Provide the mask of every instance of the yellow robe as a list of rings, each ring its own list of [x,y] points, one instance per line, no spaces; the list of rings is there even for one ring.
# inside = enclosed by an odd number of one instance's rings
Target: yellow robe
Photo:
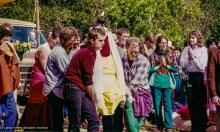
[[[103,69],[103,79],[104,93],[103,93],[105,104],[104,109],[103,107],[102,111],[98,111],[100,112],[104,115],[113,115],[116,108],[122,100],[123,98],[124,92],[122,88],[120,86],[117,77],[117,72],[116,65],[115,63],[112,55],[107,56],[109,57],[102,57]]]

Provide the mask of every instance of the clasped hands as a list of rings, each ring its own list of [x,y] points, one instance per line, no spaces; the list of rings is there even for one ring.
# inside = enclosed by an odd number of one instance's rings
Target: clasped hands
[[[160,61],[159,66],[158,64],[155,68],[155,70],[157,70],[162,67],[166,68],[167,69],[171,68],[169,67],[171,66],[166,63],[166,60],[163,56],[161,59],[161,63]]]
[[[188,59],[191,60],[197,57],[193,54],[193,52],[191,48],[190,48],[188,52],[188,57],[189,55]]]

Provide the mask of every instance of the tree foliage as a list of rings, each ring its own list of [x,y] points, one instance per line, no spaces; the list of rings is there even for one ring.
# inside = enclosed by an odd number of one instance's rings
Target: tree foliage
[[[200,0],[195,0],[191,2],[184,0],[156,0],[158,1],[150,0],[142,0],[138,1],[134,0],[122,0],[113,2],[111,6],[108,9],[108,16],[112,22],[115,29],[122,26],[127,26],[131,30],[134,35],[142,37],[148,33],[151,32],[158,34],[163,34],[175,44],[181,47],[185,40],[188,33],[193,30],[201,28],[201,24],[204,19],[204,15],[200,8]]]
[[[220,0],[202,0],[202,8],[205,14],[205,22],[204,20],[205,31],[208,31],[209,30],[211,35],[216,37],[219,41],[220,39]]]
[[[205,0],[155,0],[86,0],[40,0],[40,19],[41,29],[47,32],[56,24],[60,23],[64,26],[74,26],[80,29],[84,33],[88,31],[89,27],[93,25],[100,14],[104,11],[109,24],[109,28],[116,30],[122,27],[127,27],[131,31],[132,35],[140,37],[143,39],[146,34],[150,32],[158,34],[163,34],[175,44],[179,47],[183,47],[183,45],[187,38],[187,36],[190,31],[198,29],[202,31],[206,39],[211,33],[219,35],[220,23],[218,20],[220,19],[219,5],[217,1],[215,5]],[[15,19],[25,20],[30,21],[34,21],[34,0],[19,0],[10,4],[0,7],[0,17]],[[215,14],[213,15],[212,11],[209,7],[215,8]]]

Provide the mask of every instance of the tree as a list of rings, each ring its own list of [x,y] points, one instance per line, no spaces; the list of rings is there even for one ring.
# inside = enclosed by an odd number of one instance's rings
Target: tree
[[[163,34],[176,45],[182,48],[187,38],[188,33],[192,31],[197,29],[201,30],[206,38],[212,33],[216,34],[220,27],[219,16],[220,12],[218,9],[220,9],[216,1],[215,7],[217,12],[214,17],[212,14],[211,16],[212,10],[208,10],[210,6],[212,7],[215,6],[205,0],[174,0],[176,1],[170,0],[123,0],[40,0],[40,18],[41,28],[47,33],[52,27],[58,23],[60,23],[64,26],[74,26],[80,29],[84,33],[88,32],[89,27],[93,25],[101,12],[105,10],[105,15],[111,29],[116,30],[122,27],[127,27],[131,31],[132,35],[143,38],[147,33],[152,32],[156,34]],[[0,17],[32,21],[34,20],[34,9],[33,0],[20,0],[13,3],[0,7]],[[210,22],[208,18],[212,18]],[[213,19],[218,17],[219,18],[215,20]],[[205,12],[202,10],[206,9]]]
[[[138,1],[134,0],[122,0],[118,1],[113,1],[107,9],[109,19],[112,23],[113,28],[117,29],[118,28],[124,26],[128,27],[134,35],[139,36],[143,38],[147,33],[152,32],[158,34],[163,34],[175,44],[179,47],[183,47],[185,41],[188,33],[193,30],[201,28],[201,24],[204,19],[204,15],[200,8],[200,1],[196,0],[189,2],[182,0],[174,0],[176,1],[168,0],[156,0],[158,1],[150,0],[142,0]]]
[[[201,6],[204,11],[205,15],[205,19],[204,24],[206,32],[208,29],[210,32],[209,36],[210,35],[211,35],[215,36],[219,41],[220,39],[220,3],[219,5],[220,1],[220,0],[202,0],[202,6]]]

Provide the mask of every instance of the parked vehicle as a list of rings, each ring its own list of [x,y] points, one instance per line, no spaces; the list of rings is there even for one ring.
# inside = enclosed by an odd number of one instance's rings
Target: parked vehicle
[[[22,42],[26,42],[31,43],[31,47],[30,52],[26,52],[23,56],[22,64],[28,64],[33,65],[34,63],[34,58],[35,52],[37,49],[36,32],[36,24],[35,24],[31,22],[23,21],[19,20],[9,19],[0,18],[0,24],[6,23],[6,22],[11,24],[13,26],[13,30],[12,35],[11,42],[15,43],[17,41]],[[40,45],[47,43],[45,38],[41,31],[40,32]]]
[[[17,20],[12,19],[8,19],[0,18],[0,24],[6,23],[6,22],[11,24],[13,26],[12,41],[13,42],[17,41],[24,42],[29,42],[36,41],[36,32],[35,27],[36,29],[36,24],[30,22]],[[40,43],[41,45],[47,42],[46,41],[46,40],[41,31],[40,33]],[[33,44],[32,47],[32,48],[36,48],[38,47],[34,44],[36,43],[30,43]]]
[[[20,84],[18,88],[17,95],[17,103],[21,105],[25,105],[27,103],[28,93],[28,88],[30,83],[32,70],[32,67],[35,61],[34,58],[35,53],[37,49],[36,36],[36,24],[30,22],[17,20],[12,19],[8,19],[0,18],[0,24],[6,23],[10,23],[13,27],[11,42],[15,43],[16,41],[25,42],[31,43],[31,49],[23,55],[23,59],[20,63],[20,69],[21,79]],[[41,31],[40,33],[40,45],[47,43],[45,38],[42,33]]]

